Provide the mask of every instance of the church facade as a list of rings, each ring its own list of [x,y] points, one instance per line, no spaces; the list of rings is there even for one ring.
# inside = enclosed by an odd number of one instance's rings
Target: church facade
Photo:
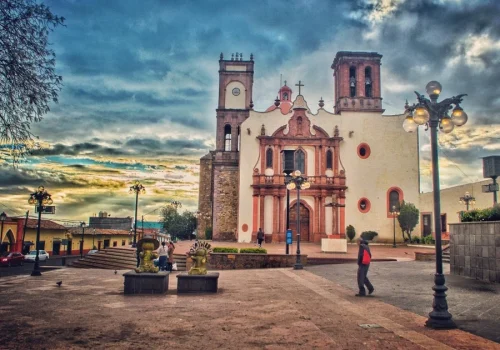
[[[406,133],[402,127],[404,115],[389,116],[383,115],[380,71],[381,55],[371,52],[338,52],[331,64],[335,106],[333,114],[324,109],[324,100],[314,103],[307,102],[307,85],[314,82],[299,82],[297,94],[285,83],[278,92],[278,97],[266,111],[255,111],[253,107],[253,91],[254,59],[243,60],[240,54],[226,61],[221,54],[219,62],[219,95],[217,113],[216,149],[200,159],[199,231],[202,236],[211,229],[213,240],[254,241],[260,227],[265,232],[266,242],[281,242],[285,240],[287,209],[287,190],[285,186],[285,173],[299,170],[311,184],[310,188],[301,191],[299,204],[296,190],[289,191],[290,229],[297,235],[297,205],[299,214],[301,241],[318,243],[324,238],[344,240],[347,225],[353,225],[358,235],[363,231],[378,231],[378,241],[393,241],[393,220],[391,209],[403,200],[419,205],[419,176],[418,135]],[[400,229],[396,226],[398,242],[402,240]]]

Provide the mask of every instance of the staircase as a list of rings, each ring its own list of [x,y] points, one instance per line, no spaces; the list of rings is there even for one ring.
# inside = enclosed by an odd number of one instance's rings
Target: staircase
[[[131,270],[136,268],[136,250],[132,248],[116,248],[110,247],[93,254],[86,255],[85,257],[72,262],[71,267],[80,268],[93,268],[119,270]],[[181,254],[174,254],[174,260],[177,264],[179,271],[186,271],[186,256]]]
[[[450,263],[450,253],[449,244],[448,244],[443,247],[442,255],[442,259],[443,263]]]

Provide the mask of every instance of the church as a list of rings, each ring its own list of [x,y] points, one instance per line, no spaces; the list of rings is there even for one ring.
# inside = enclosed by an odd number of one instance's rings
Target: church
[[[307,94],[306,77],[297,83],[282,85],[274,102],[270,95],[270,107],[263,111],[253,109],[254,68],[258,67],[252,55],[245,61],[239,53],[226,60],[221,53],[219,64],[219,93],[216,114],[216,148],[200,159],[199,226],[200,237],[211,230],[213,240],[248,242],[255,241],[257,231],[262,227],[266,242],[285,242],[287,207],[287,191],[284,174],[299,170],[307,179],[311,187],[300,191],[300,202],[297,202],[297,190],[289,190],[290,227],[296,240],[297,228],[297,205],[299,213],[301,242],[321,243],[325,251],[343,251],[346,246],[346,226],[353,225],[357,235],[364,231],[375,231],[379,242],[392,242],[394,225],[391,210],[403,200],[419,205],[419,164],[418,133],[406,133],[402,127],[404,115],[384,115],[380,68],[382,55],[374,52],[351,52],[341,51],[336,54],[331,65],[332,82],[334,97],[333,113],[324,109],[324,101],[308,101]],[[396,226],[398,242],[402,240],[400,228]]]

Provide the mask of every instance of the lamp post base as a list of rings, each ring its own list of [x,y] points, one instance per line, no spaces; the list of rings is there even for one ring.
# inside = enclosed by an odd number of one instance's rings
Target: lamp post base
[[[392,248],[393,246],[393,248],[397,248],[396,244],[393,244]]]
[[[294,263],[293,269],[296,270],[301,270],[303,269],[303,265],[300,263],[296,263],[295,265]]]
[[[33,272],[32,270],[31,276],[40,276],[42,275],[40,271],[38,270],[34,270]]]
[[[137,247],[136,243],[133,243],[131,247],[134,248],[136,248]]]
[[[435,329],[453,329],[457,327],[452,319],[452,315],[448,311],[448,307],[445,293],[448,289],[445,285],[445,279],[443,274],[435,273],[435,285],[431,288],[434,290],[433,311],[429,312],[429,317],[426,322],[424,326]]]

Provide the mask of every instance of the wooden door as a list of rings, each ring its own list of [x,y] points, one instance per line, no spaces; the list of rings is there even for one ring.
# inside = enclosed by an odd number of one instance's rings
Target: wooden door
[[[309,218],[310,214],[309,211],[305,205],[301,203],[299,210],[300,220],[301,242],[306,242],[310,241],[309,222]],[[290,229],[292,229],[293,234],[293,238],[296,243],[297,239],[297,208],[295,203],[290,209]]]
[[[424,214],[422,215],[423,231],[423,237],[430,235],[432,231],[431,226],[431,214]]]

